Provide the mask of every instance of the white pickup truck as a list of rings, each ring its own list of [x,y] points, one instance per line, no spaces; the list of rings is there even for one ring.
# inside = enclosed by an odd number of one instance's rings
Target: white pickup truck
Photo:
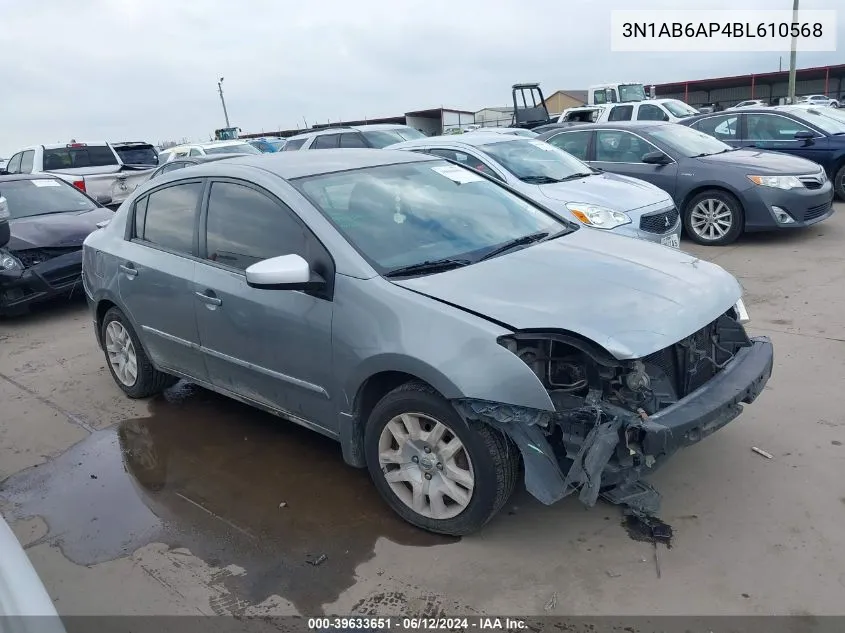
[[[84,143],[74,141],[66,144],[38,145],[25,148],[12,155],[5,168],[5,173],[49,173],[72,184],[102,204],[112,207],[119,206],[134,190],[137,186],[146,180],[158,164],[158,158],[153,146],[147,143]]]
[[[567,109],[559,116],[558,123],[580,123],[614,121],[642,120],[678,122],[685,118],[699,114],[698,110],[677,99],[649,99],[641,101],[609,103],[583,106]]]

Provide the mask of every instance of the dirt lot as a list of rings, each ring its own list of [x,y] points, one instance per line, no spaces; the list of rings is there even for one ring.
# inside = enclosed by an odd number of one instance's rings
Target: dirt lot
[[[83,302],[52,305],[26,317],[0,323],[0,502],[62,614],[303,614],[369,612],[412,614],[440,607],[448,613],[542,614],[620,614],[843,614],[845,585],[845,415],[840,398],[845,370],[845,204],[836,217],[800,235],[755,235],[725,249],[684,248],[721,264],[743,281],[754,333],[772,337],[777,361],[769,387],[740,419],[698,445],[678,455],[653,480],[664,496],[662,518],[676,530],[673,548],[660,550],[661,579],[657,578],[651,545],[629,539],[617,508],[601,505],[587,512],[575,499],[545,508],[520,490],[504,513],[479,534],[458,540],[435,537],[403,524],[380,502],[365,473],[345,467],[336,444],[233,402],[183,384],[151,403],[124,399],[107,372]],[[751,451],[753,445],[775,455],[770,461]]]

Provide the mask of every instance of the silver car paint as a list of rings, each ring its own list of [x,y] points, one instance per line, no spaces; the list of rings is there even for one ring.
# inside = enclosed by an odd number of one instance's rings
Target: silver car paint
[[[566,203],[583,203],[603,206],[629,214],[632,222],[608,231],[614,233],[660,243],[661,239],[674,234],[680,239],[681,229],[680,219],[660,235],[639,230],[640,218],[645,215],[665,210],[674,206],[673,200],[666,192],[650,183],[625,176],[605,173],[570,182],[538,185],[523,182],[493,158],[479,149],[480,145],[520,140],[516,137],[480,131],[457,137],[450,136],[432,137],[394,144],[385,148],[409,151],[437,148],[453,150],[468,154],[484,163],[502,178],[505,183],[558,213],[563,217],[580,223],[567,207]],[[585,171],[592,169],[585,162]],[[608,232],[607,228],[594,230]],[[521,139],[528,142],[535,139]]]
[[[440,160],[419,154],[381,150],[327,150],[323,152],[286,152],[244,157],[185,168],[141,186],[118,210],[113,221],[86,238],[83,265],[84,288],[95,310],[101,301],[114,303],[124,311],[155,366],[218,391],[282,415],[341,440],[350,435],[357,396],[367,380],[383,372],[405,372],[427,382],[449,399],[470,398],[550,411],[554,409],[546,389],[526,364],[496,341],[513,327],[529,326],[584,333],[622,358],[649,353],[696,331],[735,303],[740,294],[737,282],[722,269],[675,250],[582,229],[565,236],[450,273],[396,283],[379,276],[315,207],[282,178],[380,164]],[[241,273],[228,272],[191,256],[177,255],[127,240],[129,211],[137,196],[174,182],[205,177],[241,178],[257,184],[282,200],[308,225],[335,260],[335,288],[332,302],[294,291],[251,289]],[[224,301],[213,310],[195,294],[212,288]],[[123,268],[133,263],[139,274],[130,278]]]

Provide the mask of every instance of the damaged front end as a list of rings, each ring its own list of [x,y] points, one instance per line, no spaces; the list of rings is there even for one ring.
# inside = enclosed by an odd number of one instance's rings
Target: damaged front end
[[[679,448],[695,443],[738,417],[744,403],[750,403],[759,395],[772,373],[773,349],[768,337],[749,338],[741,324],[742,316],[735,307],[692,335],[664,349],[636,360],[618,360],[591,342],[570,334],[550,332],[519,332],[499,338],[500,343],[523,360],[543,383],[555,408],[554,412],[528,409],[495,402],[467,399],[452,401],[463,418],[488,423],[508,435],[521,451],[525,467],[525,485],[530,493],[547,505],[577,491],[587,507],[595,504],[600,494],[609,500],[650,513],[656,512],[660,496],[641,479],[651,473]]]

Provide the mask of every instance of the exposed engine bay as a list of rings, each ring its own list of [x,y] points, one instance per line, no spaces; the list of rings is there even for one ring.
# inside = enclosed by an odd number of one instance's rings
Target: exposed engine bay
[[[506,432],[526,456],[526,485],[537,498],[547,504],[578,490],[583,503],[592,506],[600,494],[613,502],[639,506],[643,511],[656,512],[659,494],[639,480],[680,447],[698,441],[736,417],[742,408],[739,402],[752,402],[771,373],[771,348],[767,369],[756,367],[752,383],[736,391],[739,396],[711,407],[697,402],[680,412],[674,405],[703,386],[725,369],[743,348],[771,343],[749,339],[735,309],[731,309],[703,328],[672,345],[638,360],[618,360],[590,341],[565,333],[543,332],[520,332],[501,338],[499,342],[524,361],[542,382],[555,408],[555,413],[528,410],[494,403],[467,400],[454,403],[464,417],[482,420]],[[541,463],[536,456],[540,454],[556,464]],[[547,481],[556,475],[562,482]]]

